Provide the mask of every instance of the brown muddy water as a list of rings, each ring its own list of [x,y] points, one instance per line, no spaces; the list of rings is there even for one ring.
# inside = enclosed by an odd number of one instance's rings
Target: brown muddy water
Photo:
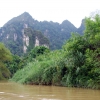
[[[81,88],[71,88],[63,87],[53,86],[49,86],[33,85],[23,85],[15,83],[9,82],[0,82],[0,100],[100,100],[100,90],[83,89]]]

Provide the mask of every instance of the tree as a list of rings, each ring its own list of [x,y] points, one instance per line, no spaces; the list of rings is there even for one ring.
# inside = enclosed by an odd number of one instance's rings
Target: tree
[[[0,43],[0,80],[7,78],[11,77],[10,76],[10,72],[6,66],[5,67],[5,62],[8,61],[10,61],[12,58],[10,51],[3,45],[5,44]]]
[[[86,49],[85,56],[86,57],[84,66],[82,66],[86,68],[88,73],[87,73],[89,77],[88,78],[88,82],[87,80],[88,87],[99,88],[100,90],[100,15],[97,14],[95,17],[91,18],[86,18],[86,23],[85,21],[86,27],[85,34],[84,34],[88,44],[88,48]]]
[[[7,68],[8,68],[11,73],[11,77],[12,76],[16,73],[16,71],[22,68],[22,66],[21,62],[22,62],[21,58],[17,55],[12,55],[12,61],[6,61]]]
[[[87,20],[85,22],[86,28],[85,32],[85,36],[87,40],[87,42],[90,44],[89,47],[90,45],[93,49],[94,46],[94,49],[98,48],[98,45],[100,48],[100,15],[97,15],[93,18],[88,18],[84,19]]]
[[[67,86],[71,86],[84,87],[100,89],[100,15],[97,15],[93,18],[86,18],[85,21],[85,29],[84,34],[83,36],[77,35],[76,34],[71,37],[67,42],[64,47],[65,53],[66,51],[65,56],[64,58],[67,70],[66,76],[63,79],[66,83]]]
[[[37,58],[36,57],[45,53],[51,52],[50,51],[47,47],[43,46],[38,46],[34,48],[30,51],[29,56],[29,57],[33,58]]]

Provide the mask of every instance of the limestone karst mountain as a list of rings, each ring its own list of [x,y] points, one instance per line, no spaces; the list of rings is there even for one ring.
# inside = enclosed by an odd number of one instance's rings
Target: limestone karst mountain
[[[0,42],[3,42],[11,51],[14,54],[22,55],[22,54],[27,52],[29,50],[33,48],[37,45],[44,45],[48,47],[53,50],[54,49],[60,49],[66,40],[70,38],[71,32],[77,32],[77,30],[79,31],[72,23],[67,20],[64,21],[60,24],[56,22],[57,23],[50,21],[51,22],[45,21],[40,21],[40,22],[32,18],[32,17],[29,13],[25,12],[24,13],[18,16],[13,18],[7,22],[4,26],[0,28]],[[82,29],[81,32],[83,31]],[[28,34],[25,34],[26,33]]]
[[[39,31],[32,29],[30,24],[33,24],[30,22],[34,22],[34,19],[26,12],[21,15],[12,19],[5,24],[1,29],[0,27],[0,41],[4,43],[11,51],[13,54],[22,55],[24,53],[25,53],[36,46],[43,45],[47,46],[48,48],[49,46],[49,40]]]

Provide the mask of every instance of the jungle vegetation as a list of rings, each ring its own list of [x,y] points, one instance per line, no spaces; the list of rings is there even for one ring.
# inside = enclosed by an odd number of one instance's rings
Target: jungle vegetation
[[[4,45],[5,44],[0,43],[0,80],[4,80],[10,78],[11,73],[10,73],[9,69],[5,66],[5,62],[7,61],[11,61],[12,57],[11,53],[10,52]]]
[[[11,80],[17,82],[24,84],[32,84],[51,85],[55,85],[71,87],[79,87],[96,89],[100,89],[100,15],[96,15],[95,17],[91,18],[85,18],[85,28],[84,35],[80,35],[77,33],[72,33],[72,35],[70,39],[66,41],[66,42],[62,47],[62,49],[58,50],[50,51],[48,48],[44,47],[37,47],[32,49],[29,53],[29,54],[22,58],[21,59],[17,64],[16,67],[17,68],[13,74]],[[12,69],[12,68],[9,63],[9,70]],[[13,65],[13,67],[14,69],[15,65]]]

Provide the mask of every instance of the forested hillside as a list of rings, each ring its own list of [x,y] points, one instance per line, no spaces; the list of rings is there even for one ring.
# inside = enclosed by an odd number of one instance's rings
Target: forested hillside
[[[37,39],[41,42],[38,42],[43,45],[47,45],[51,50],[57,49],[61,49],[62,45],[66,42],[65,41],[69,39],[71,35],[71,32],[80,32],[78,33],[82,34],[84,29],[83,27],[84,25],[82,21],[82,26],[78,29],[70,22],[67,20],[63,21],[61,24],[50,21],[51,22],[45,21],[40,21],[40,22],[32,18],[32,17],[29,13],[25,12],[24,13],[10,20],[1,28],[0,29],[0,42],[3,42],[6,46],[7,47],[10,49],[13,54],[22,55],[24,51],[25,53],[26,51],[24,50],[29,50],[28,48],[33,48],[35,44],[35,41],[37,37],[34,37],[30,39],[33,41],[33,44],[30,42],[32,45],[31,45],[28,47],[28,45],[24,43],[26,41],[23,41],[25,37],[27,39],[30,37],[26,37],[24,34],[24,30],[29,29],[29,28],[34,31],[37,31],[34,33],[38,34],[39,33],[44,34],[39,36],[40,38],[42,35],[42,40],[39,38]],[[29,34],[32,33],[31,30]],[[44,43],[42,42],[43,39]],[[45,38],[47,37],[48,39]],[[49,44],[48,42],[49,39]],[[40,31],[40,33],[38,32]]]
[[[33,49],[36,45],[44,45],[48,47],[49,47],[49,40],[45,37],[41,31],[37,30],[36,30],[33,28],[32,28],[30,24],[33,24],[31,23],[35,20],[27,13],[25,13],[21,15],[12,19],[5,24],[1,29],[0,27],[0,42],[2,42],[7,46],[5,47],[9,48],[12,53],[15,54],[22,56],[23,54],[28,52],[32,47]],[[37,43],[38,41],[38,44]]]

